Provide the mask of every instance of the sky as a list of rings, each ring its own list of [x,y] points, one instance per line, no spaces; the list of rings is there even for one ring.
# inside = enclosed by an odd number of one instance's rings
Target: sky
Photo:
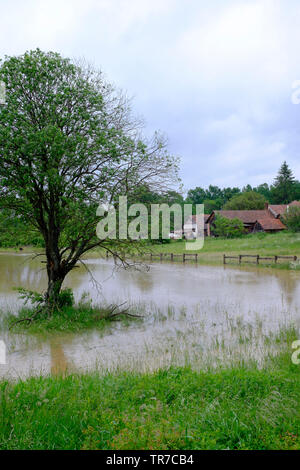
[[[294,0],[184,0],[0,0],[0,57],[23,54],[26,50],[39,48],[45,51],[56,51],[67,57],[84,58],[103,71],[107,79],[132,96],[134,113],[144,116],[146,136],[158,129],[168,137],[170,152],[182,159],[180,173],[185,190],[199,186],[206,187],[210,184],[226,187],[272,183],[282,162],[286,160],[300,180],[300,103],[300,72],[300,1]]]

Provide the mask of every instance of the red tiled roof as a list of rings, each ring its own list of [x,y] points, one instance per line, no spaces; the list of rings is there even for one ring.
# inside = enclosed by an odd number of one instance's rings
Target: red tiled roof
[[[238,218],[239,219],[245,224],[254,224],[259,218],[262,219],[266,217],[270,217],[270,213],[266,210],[216,210],[215,213],[223,217],[230,219]]]
[[[197,216],[195,215],[191,215],[193,216],[188,217],[185,222],[184,225],[185,225],[192,222],[193,223],[191,224],[196,224],[197,222]],[[204,214],[204,228],[207,228],[207,221],[209,217],[209,214]],[[192,221],[191,220],[192,218]]]
[[[206,223],[209,216],[209,214],[204,214],[204,222]],[[197,216],[195,215],[190,216],[192,217],[192,222],[195,223],[196,223],[196,218]],[[187,220],[188,220],[191,218],[189,217]]]
[[[269,205],[269,209],[272,214],[276,217],[280,217],[280,216],[284,215],[284,214],[289,206],[293,206],[300,207],[300,202],[295,200],[288,204],[276,205]]]
[[[277,219],[269,216],[261,219],[256,220],[263,229],[264,230],[282,230],[286,229],[286,226],[282,223],[280,219]]]
[[[296,200],[292,202],[288,205],[291,206],[299,206],[300,208],[300,201],[296,201]]]
[[[284,214],[287,208],[287,205],[285,204],[283,205],[269,205],[269,211],[276,217],[280,216]]]

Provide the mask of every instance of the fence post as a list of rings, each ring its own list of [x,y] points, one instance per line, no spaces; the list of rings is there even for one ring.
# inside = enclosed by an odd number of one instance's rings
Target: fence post
[[[197,264],[198,260],[198,254],[195,254],[195,261]]]
[[[242,256],[243,255],[239,255],[239,264],[241,264]]]
[[[161,253],[160,253],[160,260],[161,262],[163,258],[163,254]]]
[[[258,254],[257,256],[257,264],[259,264],[259,260],[260,256]]]
[[[297,256],[294,256],[294,261],[297,261]]]
[[[223,258],[223,263],[225,266],[226,262],[226,256],[224,253]]]
[[[277,264],[278,257],[276,254],[274,257],[275,264]]]
[[[171,254],[171,260],[173,263],[173,256],[174,256],[172,252]]]
[[[185,254],[183,254],[183,262],[185,262]]]

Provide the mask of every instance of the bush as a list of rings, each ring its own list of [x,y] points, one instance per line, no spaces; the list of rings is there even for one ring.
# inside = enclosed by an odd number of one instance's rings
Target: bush
[[[59,301],[59,307],[63,307],[68,306],[70,307],[74,305],[75,301],[74,299],[74,295],[71,289],[70,288],[66,288],[60,291],[59,298],[58,303]]]
[[[294,206],[290,207],[289,207],[288,211],[283,217],[283,223],[287,226],[290,231],[295,232],[300,232],[300,207]]]
[[[244,226],[241,220],[237,218],[232,219],[228,219],[224,217],[217,215],[213,225],[215,226],[213,231],[216,236],[228,238],[234,238],[241,237],[245,232]]]

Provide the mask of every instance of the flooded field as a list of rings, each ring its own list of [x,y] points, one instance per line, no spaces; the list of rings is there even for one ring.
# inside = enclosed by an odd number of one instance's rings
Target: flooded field
[[[52,334],[47,337],[1,332],[0,337],[7,344],[7,365],[0,365],[1,376],[20,377],[76,370],[109,369],[151,370],[161,367],[189,364],[196,368],[201,368],[246,360],[255,360],[259,365],[265,356],[274,354],[283,346],[277,335],[291,328],[300,331],[300,273],[295,271],[229,266],[213,267],[191,264],[152,263],[149,270],[144,268],[127,270],[115,268],[112,261],[96,258],[90,258],[70,275],[65,285],[73,288],[77,301],[87,291],[95,304],[107,304],[127,302],[131,310],[144,316],[143,321],[133,321],[125,325],[119,322],[110,323],[104,331],[86,331],[79,334]],[[13,286],[42,291],[45,287],[46,279],[44,267],[39,258],[31,259],[28,255],[16,254],[0,254],[0,309],[3,313],[7,311],[16,312],[21,303]]]

